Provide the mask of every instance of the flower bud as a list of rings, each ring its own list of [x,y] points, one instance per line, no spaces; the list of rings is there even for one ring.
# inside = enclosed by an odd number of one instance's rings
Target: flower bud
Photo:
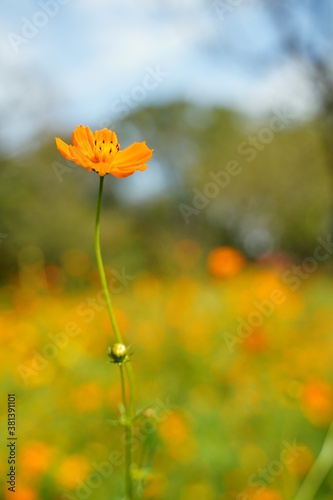
[[[144,410],[143,415],[144,417],[150,419],[148,418],[155,419],[156,417],[156,411],[152,408],[148,408]]]
[[[127,349],[125,345],[120,343],[117,343],[112,346],[112,348],[109,347],[108,352],[109,357],[111,358],[112,362],[120,364],[127,360],[128,355],[127,353]]]

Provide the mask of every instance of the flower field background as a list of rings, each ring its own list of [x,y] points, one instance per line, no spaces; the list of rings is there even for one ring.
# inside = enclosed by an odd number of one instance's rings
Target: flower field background
[[[135,447],[143,445],[152,471],[148,473],[144,498],[260,499],[273,500],[292,498],[319,451],[333,412],[331,356],[332,352],[332,282],[328,267],[319,270],[294,291],[281,277],[292,264],[279,260],[257,263],[249,262],[236,250],[221,248],[206,257],[195,240],[182,240],[173,250],[172,259],[179,272],[176,278],[165,279],[148,272],[138,274],[113,294],[116,315],[123,333],[132,348],[135,374],[138,379],[136,396],[138,407],[152,406],[153,412],[138,422]],[[30,262],[21,263],[18,275],[1,290],[2,374],[1,391],[17,393],[17,410],[19,481],[17,497],[22,500],[73,498],[116,498],[122,486],[119,461],[125,450],[119,430],[109,423],[117,414],[121,397],[116,367],[107,362],[106,352],[112,338],[107,315],[102,303],[95,265],[84,251],[71,249],[63,257],[63,268],[46,264],[36,249],[30,249]],[[333,488],[333,477],[330,473],[318,499],[330,499]],[[277,306],[268,305],[273,290],[277,290],[286,300]],[[236,334],[240,324],[245,325],[243,337]],[[1,450],[1,468],[5,468],[6,456]],[[115,452],[115,465],[111,465],[110,452]],[[136,461],[140,465],[141,455],[136,451]],[[114,278],[113,270],[109,268],[109,280]]]
[[[258,137],[275,116],[267,116],[258,124],[225,110],[213,110],[180,103],[170,106],[144,109],[118,124],[117,134],[122,146],[145,138],[155,153],[147,172],[125,179],[106,178],[101,223],[101,242],[108,282],[120,328],[132,355],[136,384],[136,408],[146,410],[137,423],[132,446],[138,482],[145,480],[144,499],[292,500],[323,444],[333,414],[332,335],[331,179],[316,121],[304,123],[290,122],[250,161],[243,148],[249,133]],[[53,143],[46,135],[30,154],[1,159],[0,203],[2,208],[0,255],[1,287],[1,394],[15,393],[17,398],[18,471],[16,499],[23,500],[122,499],[125,445],[124,430],[112,424],[118,417],[121,398],[117,367],[108,362],[107,349],[114,341],[101,291],[93,250],[94,214],[99,177],[60,159]],[[333,475],[328,473],[317,499],[327,500],[332,497]],[[6,448],[0,448],[1,469],[7,469]],[[140,197],[147,183],[157,191]],[[3,413],[1,425],[7,424]]]

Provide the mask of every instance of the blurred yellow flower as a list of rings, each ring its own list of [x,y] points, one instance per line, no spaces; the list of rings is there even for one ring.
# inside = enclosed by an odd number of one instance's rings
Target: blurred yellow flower
[[[302,452],[296,455],[297,456],[292,456],[293,460],[288,460],[286,466],[291,473],[295,475],[300,477],[304,477],[309,471],[312,466],[314,461],[314,457],[311,451],[302,443],[298,443],[299,446],[302,446]]]
[[[86,458],[78,454],[74,454],[76,455],[69,456],[65,458],[57,469],[55,475],[57,481],[60,486],[64,488],[72,489],[76,487],[78,482],[83,481],[86,477],[90,471],[90,467],[89,463]]]
[[[90,383],[83,384],[76,388],[72,390],[70,397],[73,405],[77,411],[87,412],[91,412],[97,410],[101,405],[103,401],[103,391],[99,385],[92,382]]]
[[[203,499],[208,500],[216,500],[216,493],[211,485],[207,483],[196,483],[191,485],[185,486],[182,491],[181,496],[181,500]]]
[[[167,479],[164,475],[160,474],[150,474],[146,480],[146,484],[143,496],[144,499],[161,498],[164,496],[167,489]]]
[[[64,252],[61,258],[62,267],[66,274],[71,277],[76,278],[84,277],[88,276],[88,272],[91,264],[88,255],[83,251],[79,249],[71,249]]]

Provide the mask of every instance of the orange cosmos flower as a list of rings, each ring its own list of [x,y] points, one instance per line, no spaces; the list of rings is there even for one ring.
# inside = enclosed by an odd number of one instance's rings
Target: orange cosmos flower
[[[60,138],[56,138],[56,145],[61,154],[67,159],[83,167],[89,171],[94,170],[102,177],[106,174],[111,174],[117,177],[122,178],[131,175],[137,170],[144,171],[147,167],[147,163],[151,158],[153,151],[147,147],[145,142],[135,143],[121,151],[115,132],[107,129],[99,130],[92,133],[89,127],[85,127],[81,125],[76,128],[72,135],[73,145],[69,145],[64,142]]]
[[[246,260],[242,253],[235,249],[234,248],[225,246],[226,247],[219,247],[214,249],[209,253],[208,260],[208,268],[211,274],[219,278],[231,278],[237,275],[244,266],[246,262]]]

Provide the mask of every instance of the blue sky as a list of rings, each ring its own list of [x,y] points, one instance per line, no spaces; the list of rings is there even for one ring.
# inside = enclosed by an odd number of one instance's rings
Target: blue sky
[[[17,149],[22,142],[42,130],[64,129],[70,131],[80,122],[98,128],[129,113],[138,106],[180,99],[211,105],[231,106],[252,114],[266,112],[288,101],[301,114],[315,111],[316,102],[300,66],[287,60],[281,62],[280,67],[268,67],[263,70],[249,72],[246,62],[234,57],[231,48],[241,48],[243,56],[278,49],[269,23],[264,16],[258,0],[241,0],[237,3],[225,0],[209,8],[200,0],[167,0],[160,2],[149,0],[124,0],[120,3],[108,0],[27,0],[15,2],[3,0],[0,19],[0,59],[3,75],[0,84],[0,105],[4,119],[0,123],[0,138],[5,148]],[[46,13],[47,6],[55,11],[52,15]],[[26,39],[28,29],[33,30],[31,38]],[[153,79],[156,72],[164,75]]]

